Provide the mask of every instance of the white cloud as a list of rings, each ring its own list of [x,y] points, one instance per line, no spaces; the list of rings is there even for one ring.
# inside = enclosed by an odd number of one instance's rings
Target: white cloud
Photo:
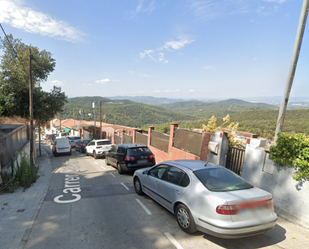
[[[63,86],[64,84],[64,83],[58,80],[51,80],[53,81],[49,82],[50,85],[57,86]]]
[[[107,78],[99,80],[97,80],[94,82],[100,84],[105,84],[109,82],[111,82],[111,80]]]
[[[153,93],[160,93],[162,91],[158,90],[154,90]]]
[[[131,9],[131,10],[125,12],[125,14],[129,16],[129,18],[133,18],[131,19],[138,17],[138,15],[143,14],[143,13],[146,14],[150,15],[155,9],[155,0],[138,0],[138,3],[135,9]]]
[[[187,44],[189,44],[193,42],[194,40],[185,39],[181,38],[181,39],[177,41],[178,40],[173,40],[165,42],[165,44],[162,49],[166,49],[167,50],[171,49],[178,50],[182,48]]]
[[[0,22],[8,24],[15,28],[22,29],[30,33],[39,34],[43,36],[47,36],[72,42],[79,41],[83,35],[82,33],[73,27],[61,20],[57,20],[46,14],[42,12],[37,11],[25,6],[22,1],[18,1],[0,0]]]
[[[195,90],[191,89],[187,92],[195,92]]]
[[[186,45],[191,43],[195,41],[194,40],[190,40],[186,38],[179,38],[179,40],[171,40],[164,43],[164,45],[156,49],[151,49],[145,50],[142,52],[140,52],[140,56],[139,54],[140,59],[144,59],[146,57],[150,58],[152,60],[157,62],[161,62],[164,64],[169,63],[169,60],[165,59],[165,53],[161,51],[166,51],[170,52],[178,50],[182,48]]]

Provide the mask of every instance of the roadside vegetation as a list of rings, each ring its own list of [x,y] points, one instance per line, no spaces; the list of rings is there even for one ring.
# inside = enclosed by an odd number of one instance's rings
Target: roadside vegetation
[[[279,132],[276,146],[272,146],[270,149],[270,158],[280,165],[287,166],[293,166],[296,170],[292,178],[299,181],[309,181],[309,136],[304,134],[296,134],[290,135]]]
[[[2,182],[0,185],[0,194],[7,193],[11,193],[13,192],[20,187],[22,187],[24,191],[25,190],[31,186],[37,179],[38,167],[31,167],[29,157],[25,154],[23,154],[20,160],[20,164],[18,161],[16,155],[11,161],[11,169],[10,173],[4,172],[0,172]]]

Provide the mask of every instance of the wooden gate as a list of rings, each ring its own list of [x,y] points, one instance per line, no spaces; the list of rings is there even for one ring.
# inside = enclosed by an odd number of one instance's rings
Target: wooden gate
[[[227,154],[226,165],[225,167],[230,170],[239,175],[241,175],[243,164],[245,152],[245,149],[238,148],[234,147],[229,147],[228,153]]]

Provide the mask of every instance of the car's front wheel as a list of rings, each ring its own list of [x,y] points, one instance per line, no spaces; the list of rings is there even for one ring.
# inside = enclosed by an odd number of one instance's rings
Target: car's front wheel
[[[139,195],[143,195],[143,193],[141,183],[138,177],[135,177],[134,180],[134,184],[135,192]]]
[[[194,233],[197,231],[194,220],[189,209],[184,205],[183,204],[179,204],[176,208],[176,217],[178,224],[183,231],[190,234]]]

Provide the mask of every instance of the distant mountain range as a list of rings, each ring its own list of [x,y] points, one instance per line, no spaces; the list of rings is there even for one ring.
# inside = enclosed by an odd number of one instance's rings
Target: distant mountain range
[[[222,118],[230,113],[232,122],[240,122],[239,130],[252,132],[271,139],[274,134],[278,112],[278,106],[272,105],[265,103],[260,103],[256,100],[252,102],[236,99],[232,99],[208,102],[204,101],[162,98],[148,97],[132,97],[128,100],[123,96],[122,100],[116,97],[110,98],[96,96],[92,97],[82,97],[70,98],[64,108],[64,112],[61,115],[61,119],[70,118],[89,120],[93,120],[94,111],[91,104],[95,102],[96,121],[99,121],[99,103],[102,102],[102,112],[103,122],[128,126],[145,129],[150,125],[154,125],[157,131],[168,132],[170,122],[177,122],[181,128],[201,128],[203,124],[207,124],[208,120],[212,115],[216,116],[218,120],[218,124],[222,123]],[[309,134],[309,106],[304,110],[305,101],[300,103],[301,107],[297,106],[295,107],[302,110],[291,110],[287,111],[284,130],[288,132],[303,132]],[[149,105],[142,102],[155,103],[155,105]],[[297,102],[292,102],[292,104],[297,104]],[[137,100],[141,101],[138,104]]]

